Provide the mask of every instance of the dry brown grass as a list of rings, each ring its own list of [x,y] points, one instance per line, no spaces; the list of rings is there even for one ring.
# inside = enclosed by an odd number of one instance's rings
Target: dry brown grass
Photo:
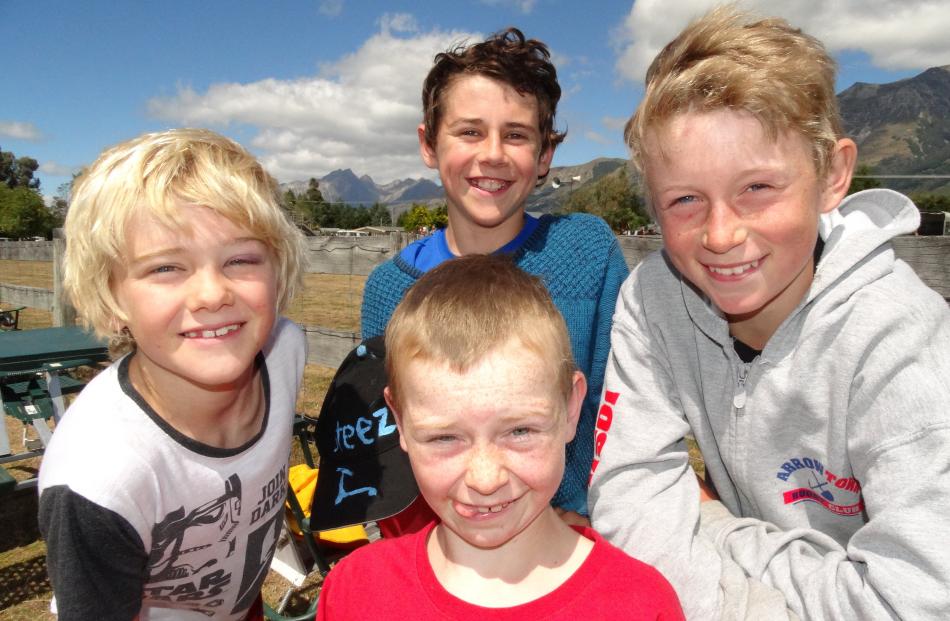
[[[353,275],[307,274],[304,279],[304,288],[295,298],[286,315],[301,325],[313,325],[358,332],[360,320],[360,308],[366,277]]]
[[[52,261],[24,261],[0,260],[0,283],[49,289],[53,289]]]
[[[52,263],[47,261],[22,261],[0,260],[0,283],[48,289],[53,289]],[[50,327],[52,323],[52,316],[50,312],[31,308],[27,308],[19,312],[19,329],[29,329]],[[11,306],[7,303],[0,303],[0,311]]]
[[[23,490],[0,500],[0,588],[0,621],[43,621],[56,618],[48,612],[51,595],[51,589],[46,572],[45,558],[46,550],[45,545],[41,539],[36,520],[37,500],[35,490]],[[25,451],[23,430],[27,428],[27,438],[37,438],[35,431],[12,417],[4,416],[6,431],[14,454]],[[34,458],[5,464],[7,470],[18,482],[37,476],[40,458]]]

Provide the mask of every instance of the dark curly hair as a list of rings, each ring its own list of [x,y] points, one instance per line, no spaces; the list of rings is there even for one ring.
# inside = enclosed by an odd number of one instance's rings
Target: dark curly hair
[[[426,142],[431,147],[435,147],[438,128],[442,118],[443,96],[453,80],[462,75],[482,75],[509,85],[522,95],[531,94],[537,99],[539,111],[539,126],[542,152],[555,147],[564,140],[566,133],[554,130],[554,120],[561,91],[547,45],[535,39],[527,39],[518,28],[510,27],[505,30],[494,34],[482,42],[471,45],[460,44],[450,50],[437,54],[423,85],[422,98]]]

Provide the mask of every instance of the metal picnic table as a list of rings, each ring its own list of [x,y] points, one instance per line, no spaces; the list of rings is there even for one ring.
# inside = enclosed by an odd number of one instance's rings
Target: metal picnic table
[[[6,429],[0,436],[0,464],[24,459],[41,455],[53,433],[46,421],[51,417],[57,422],[65,410],[63,395],[80,390],[84,383],[61,373],[68,369],[109,361],[107,344],[80,327],[72,326],[0,332],[0,392],[5,413],[34,428],[40,439],[22,453],[12,454]],[[36,480],[11,484],[11,478],[0,465],[0,491],[34,485]]]

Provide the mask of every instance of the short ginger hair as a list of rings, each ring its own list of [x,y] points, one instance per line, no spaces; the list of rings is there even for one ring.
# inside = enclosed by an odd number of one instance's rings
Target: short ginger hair
[[[571,393],[576,366],[565,321],[540,279],[521,270],[506,255],[467,255],[443,263],[425,274],[411,287],[397,307],[385,331],[386,362],[389,390],[396,405],[403,405],[401,373],[412,361],[430,361],[446,363],[456,372],[463,373],[494,351],[515,339],[551,365],[551,372],[556,374],[556,385],[566,401]]]
[[[780,18],[760,19],[731,5],[724,5],[713,9],[690,24],[655,57],[646,75],[644,95],[635,113],[626,125],[624,135],[637,169],[644,171],[647,133],[680,113],[703,112],[725,109],[749,113],[760,122],[767,135],[774,140],[789,130],[803,137],[811,147],[815,167],[820,179],[828,173],[837,141],[844,134],[835,89],[836,64],[819,40],[802,32]]]
[[[527,39],[519,29],[511,27],[492,35],[482,42],[470,45],[459,44],[450,50],[436,54],[433,65],[424,81],[422,93],[424,133],[426,143],[434,149],[445,103],[445,95],[457,79],[464,76],[478,75],[487,77],[508,85],[521,95],[533,95],[538,103],[541,153],[554,148],[564,140],[567,132],[558,132],[554,127],[557,105],[561,96],[561,91],[547,45],[537,39]]]
[[[145,134],[107,149],[75,182],[65,223],[66,247],[64,262],[64,288],[85,325],[104,337],[113,337],[126,319],[113,294],[112,281],[114,268],[126,259],[128,227],[136,214],[147,214],[173,230],[188,230],[189,224],[178,207],[181,203],[196,204],[208,208],[258,237],[274,255],[276,267],[278,312],[284,310],[301,283],[305,255],[303,236],[280,207],[277,183],[251,154],[237,143],[212,131],[203,129],[174,129],[161,132]]]

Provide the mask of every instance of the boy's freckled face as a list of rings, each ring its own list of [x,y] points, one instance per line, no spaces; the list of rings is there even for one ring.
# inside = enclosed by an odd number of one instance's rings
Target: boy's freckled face
[[[758,333],[771,334],[807,293],[813,278],[813,253],[817,237],[819,215],[836,207],[837,200],[829,197],[817,175],[808,142],[796,135],[786,133],[773,142],[756,119],[745,113],[723,110],[702,113],[686,112],[674,117],[648,134],[645,169],[657,217],[662,229],[666,250],[677,269],[712,300],[732,321],[759,321]]]
[[[480,75],[455,78],[442,96],[443,113],[434,147],[426,145],[422,127],[419,134],[423,159],[429,167],[438,169],[446,194],[450,211],[451,225],[492,229],[511,225],[515,236],[521,227],[524,202],[533,190],[539,176],[547,173],[553,153],[552,149],[542,155],[537,98],[532,95],[522,95],[506,84]]]
[[[179,206],[191,231],[170,230],[148,216],[138,215],[129,225],[125,262],[113,271],[113,291],[120,306],[128,317],[127,325],[136,340],[137,349],[134,360],[160,388],[170,389],[184,382],[205,387],[232,386],[249,378],[254,358],[266,341],[276,318],[276,278],[275,261],[269,248],[250,233],[207,208],[186,204]]]
[[[443,364],[431,361],[413,361],[403,370],[402,392],[401,442],[408,453],[421,493],[451,533],[473,546],[490,549],[502,545],[532,526],[549,504],[563,476],[566,444],[573,438],[577,416],[568,416],[566,399],[556,386],[552,364],[514,340],[490,354],[462,375]]]

